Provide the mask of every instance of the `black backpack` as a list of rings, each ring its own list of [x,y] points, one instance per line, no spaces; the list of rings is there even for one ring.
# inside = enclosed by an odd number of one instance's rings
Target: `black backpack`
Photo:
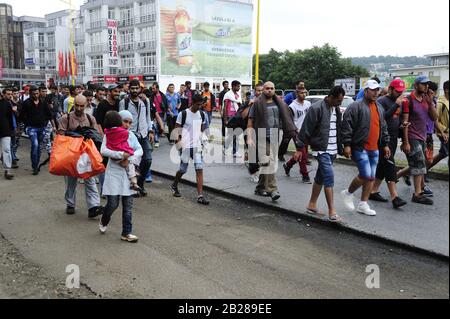
[[[182,120],[181,127],[184,127],[185,124],[187,119],[187,110],[184,110],[181,112],[182,116]],[[201,110],[199,110],[201,115],[202,120],[202,124],[204,121],[205,123],[206,117],[205,113]]]

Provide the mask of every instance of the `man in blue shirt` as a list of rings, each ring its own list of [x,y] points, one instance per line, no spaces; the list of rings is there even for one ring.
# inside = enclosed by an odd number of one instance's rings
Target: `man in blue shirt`
[[[173,145],[177,138],[177,137],[174,138],[173,139],[171,135],[176,126],[176,122],[179,112],[181,105],[181,98],[179,94],[175,92],[175,85],[173,84],[169,84],[166,95],[168,103],[168,117],[167,121],[169,129],[169,136],[170,144]]]

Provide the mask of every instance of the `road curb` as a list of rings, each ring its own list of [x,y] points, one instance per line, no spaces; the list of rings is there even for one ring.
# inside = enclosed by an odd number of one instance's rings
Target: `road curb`
[[[209,192],[232,199],[238,200],[245,203],[261,207],[275,211],[283,215],[295,218],[314,222],[326,227],[336,229],[343,231],[376,241],[381,243],[386,244],[437,259],[442,261],[449,262],[450,257],[433,251],[418,247],[394,240],[388,238],[383,236],[370,233],[360,230],[341,224],[332,224],[326,220],[312,216],[306,213],[297,212],[270,204],[261,202],[250,198],[234,194],[205,185],[204,189]],[[156,176],[168,179],[173,179],[175,176],[153,170],[152,173]],[[197,186],[194,182],[182,179],[181,183],[191,186]]]

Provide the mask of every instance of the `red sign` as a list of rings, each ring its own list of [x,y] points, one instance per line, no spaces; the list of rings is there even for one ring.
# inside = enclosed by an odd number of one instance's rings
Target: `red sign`
[[[136,80],[141,81],[141,83],[144,79],[144,76],[142,75],[130,75],[129,77],[129,81]]]
[[[118,81],[118,80],[117,76],[105,76],[104,79],[105,83],[109,83],[109,84],[113,83],[117,83]]]

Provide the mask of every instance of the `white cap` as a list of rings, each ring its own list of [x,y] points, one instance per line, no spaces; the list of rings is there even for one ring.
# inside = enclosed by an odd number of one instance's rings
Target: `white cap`
[[[373,80],[368,80],[366,84],[365,89],[369,89],[373,90],[378,89],[380,88],[380,84],[377,81]]]

